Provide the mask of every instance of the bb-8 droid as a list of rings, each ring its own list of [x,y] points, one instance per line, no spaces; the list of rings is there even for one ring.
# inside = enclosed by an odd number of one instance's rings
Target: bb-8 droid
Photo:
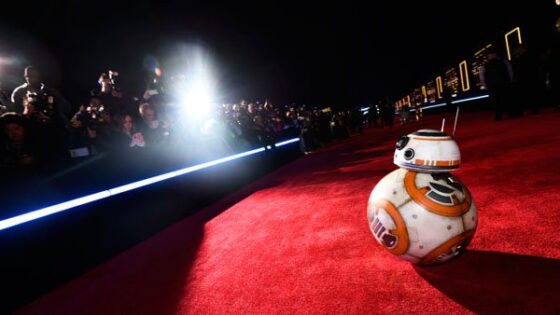
[[[367,214],[370,228],[375,239],[390,252],[400,258],[419,265],[430,265],[442,263],[462,253],[473,237],[477,226],[477,209],[469,191],[457,178],[448,173],[460,167],[460,151],[454,139],[445,133],[437,130],[422,129],[403,137],[397,141],[393,163],[400,167],[383,178],[372,191],[368,203]]]

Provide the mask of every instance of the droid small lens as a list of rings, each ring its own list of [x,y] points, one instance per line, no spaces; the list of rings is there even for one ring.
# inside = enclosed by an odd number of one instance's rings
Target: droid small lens
[[[409,148],[410,149],[407,149],[404,153],[404,155],[405,159],[409,160],[413,158],[414,156],[414,150]]]

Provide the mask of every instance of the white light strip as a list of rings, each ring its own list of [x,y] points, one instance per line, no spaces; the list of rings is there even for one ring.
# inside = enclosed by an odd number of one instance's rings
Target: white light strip
[[[281,142],[277,143],[276,146],[277,147],[285,145],[296,142],[300,141],[300,139],[298,138],[295,138]]]
[[[450,102],[453,104],[461,103],[476,100],[486,98],[487,98],[490,96],[487,94],[485,95],[474,97],[463,99],[457,100]]]
[[[487,94],[484,95],[473,97],[457,100],[451,101],[451,104],[455,104],[460,103],[467,102],[480,99],[487,98],[490,96]],[[430,109],[433,108],[442,107],[446,105],[446,103],[441,103],[437,104],[431,105],[423,107],[422,106],[422,110]],[[416,110],[417,109],[413,108],[409,110],[412,112],[415,112]]]
[[[446,106],[446,103],[440,103],[438,104],[431,105],[423,107],[422,106],[422,110],[424,110],[434,108]],[[417,110],[414,108],[413,108],[409,111],[414,112]]]
[[[0,231],[18,225],[73,208],[122,193],[172,178],[182,175],[190,173],[213,166],[237,159],[265,151],[264,147],[256,149],[234,155],[211,161],[170,172],[159,175],[124,185],[109,189],[54,205],[44,208],[6,219],[0,221]],[[276,144],[277,147],[300,141],[299,137],[277,143]]]
[[[360,111],[367,111],[371,108],[369,107],[363,107],[365,108],[361,108]]]
[[[47,216],[56,213],[60,212],[82,205],[98,200],[110,197],[110,192],[106,190],[100,192],[85,196],[58,204],[41,209],[33,211],[20,215],[7,219],[0,221],[0,230],[2,230],[24,223]]]
[[[446,103],[439,103],[437,104],[430,105],[428,106],[422,107],[423,111],[425,109],[436,108],[446,106]]]
[[[193,172],[202,169],[243,157],[261,152],[266,150],[263,148],[259,148],[253,150],[216,160],[203,163],[178,170],[159,175],[135,182],[114,188],[109,189],[110,195],[112,196],[128,191],[132,190],[175,177]]]

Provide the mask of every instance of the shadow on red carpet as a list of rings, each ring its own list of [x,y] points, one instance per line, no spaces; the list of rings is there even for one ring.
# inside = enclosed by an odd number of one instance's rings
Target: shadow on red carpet
[[[433,286],[450,298],[477,314],[517,314],[521,313],[546,314],[560,314],[560,304],[558,300],[560,292],[560,260],[488,251],[481,251],[475,250],[467,252],[459,258],[445,265],[432,267],[415,267],[416,272]]]

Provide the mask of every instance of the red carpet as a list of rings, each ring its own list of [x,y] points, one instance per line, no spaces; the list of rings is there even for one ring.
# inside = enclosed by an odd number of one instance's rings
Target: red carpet
[[[560,314],[560,112],[547,113],[499,122],[493,122],[491,113],[468,113],[461,117],[456,137],[462,152],[463,164],[456,174],[471,191],[479,210],[479,227],[467,253],[446,265],[426,268],[415,267],[392,256],[376,243],[368,228],[366,206],[370,191],[381,178],[397,167],[392,164],[393,145],[400,135],[422,127],[439,128],[442,115],[427,117],[422,123],[386,130],[375,129],[310,155],[303,157],[195,215],[184,220],[20,310],[21,314],[158,314],[181,313],[203,314],[336,313],[368,314],[385,313],[415,313]]]

